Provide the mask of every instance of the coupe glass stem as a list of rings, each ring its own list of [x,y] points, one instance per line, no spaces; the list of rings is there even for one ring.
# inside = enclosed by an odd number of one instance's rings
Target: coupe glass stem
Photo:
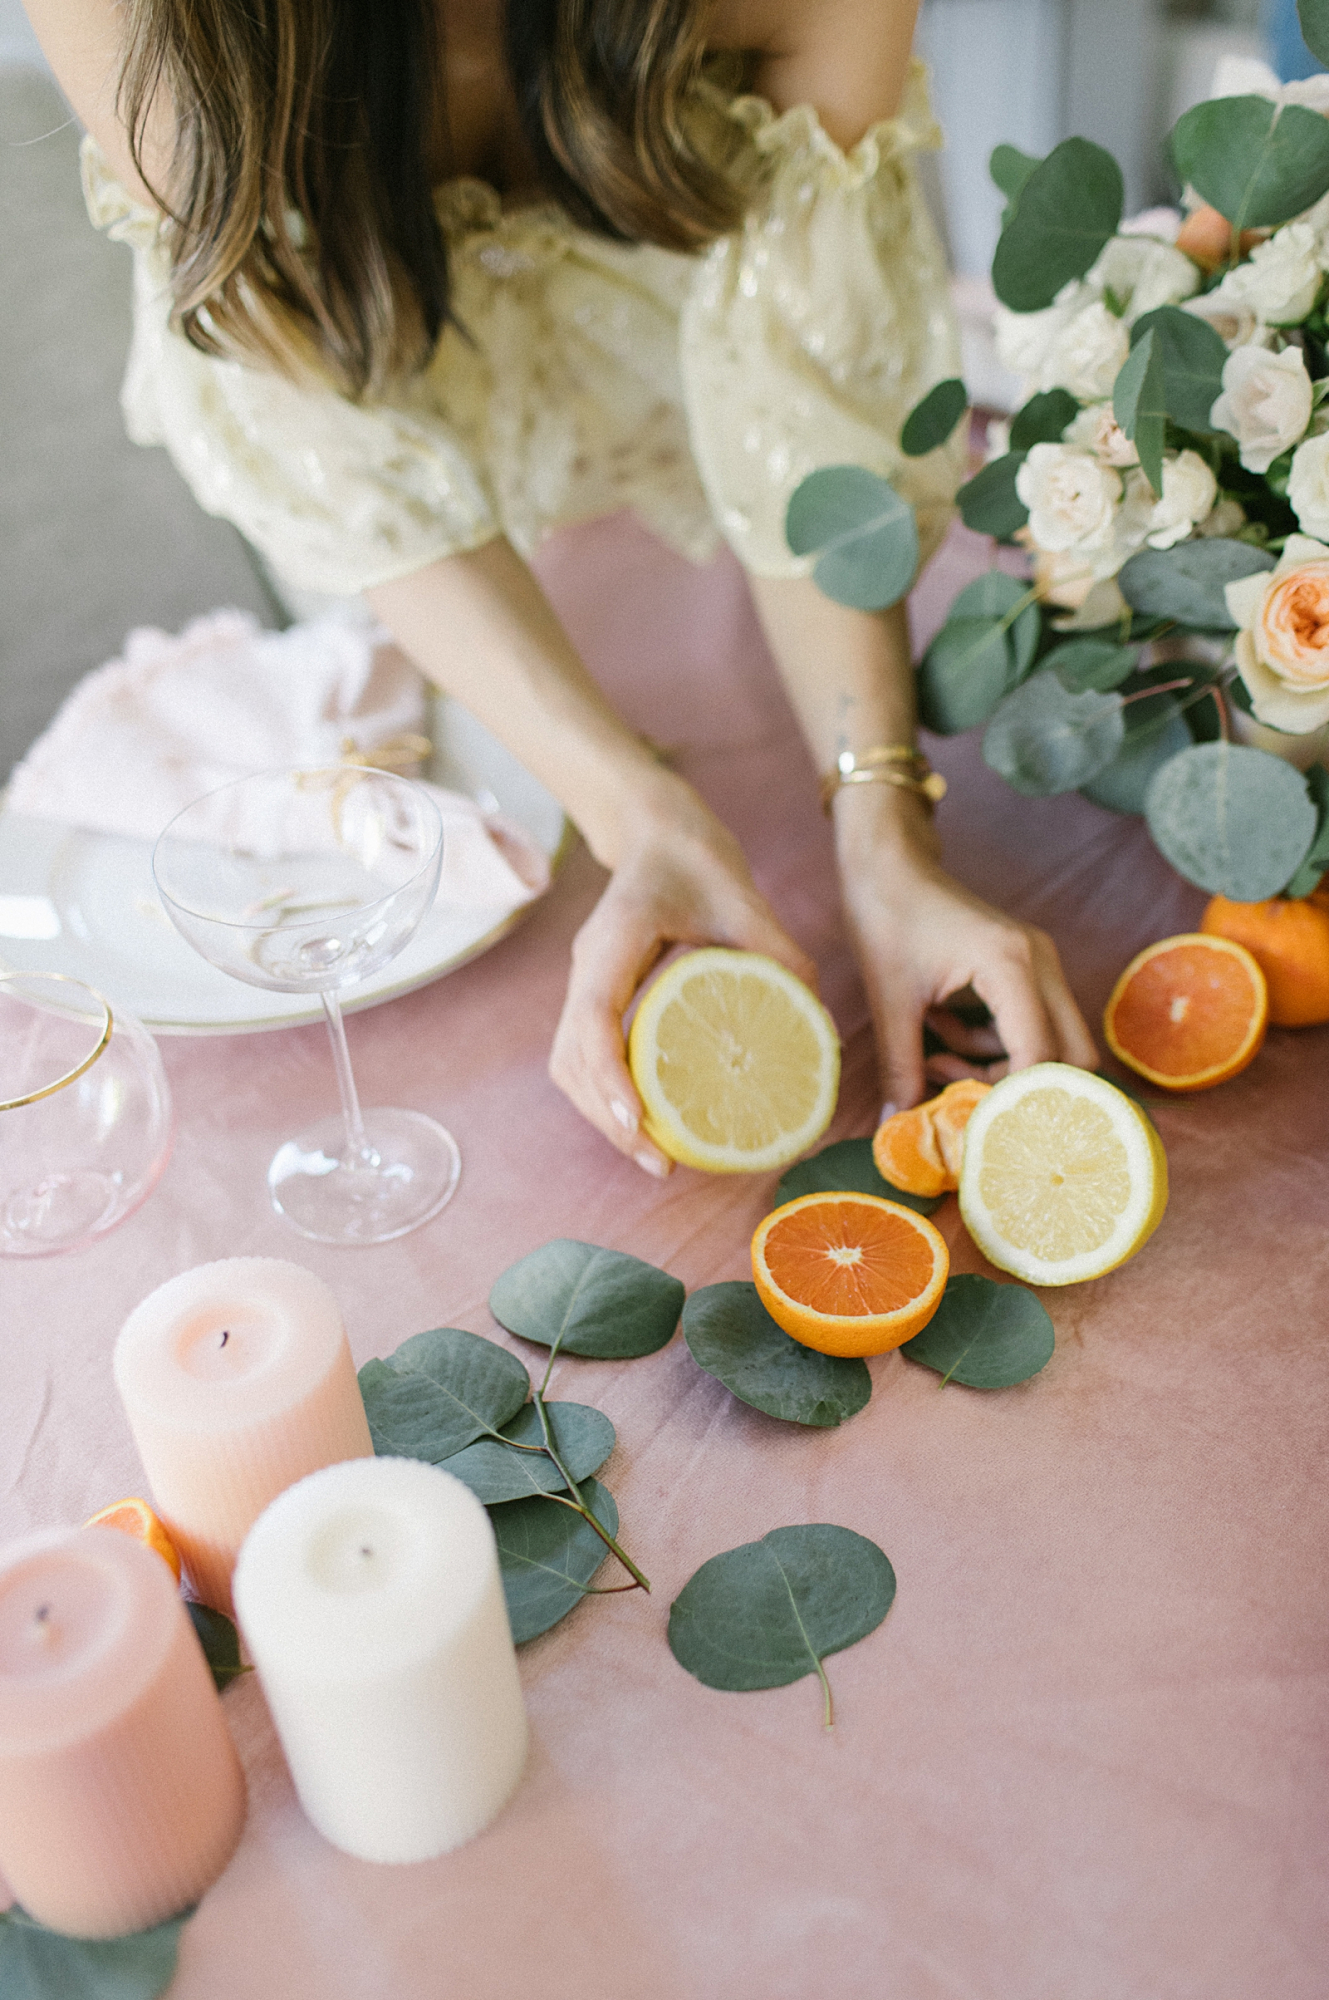
[[[346,1163],[363,1161],[370,1152],[348,1051],[341,1008],[335,992],[325,990],[321,995],[334,1061],[345,1127],[347,1147]]]

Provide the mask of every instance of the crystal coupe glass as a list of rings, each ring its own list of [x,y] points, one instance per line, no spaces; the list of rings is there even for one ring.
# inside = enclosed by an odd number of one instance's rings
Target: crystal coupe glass
[[[266,1177],[273,1205],[301,1234],[344,1246],[377,1243],[405,1234],[437,1213],[453,1194],[461,1170],[458,1148],[447,1130],[420,1112],[388,1108],[361,1110],[351,1069],[338,994],[380,971],[408,942],[433,900],[441,871],[443,831],[438,809],[423,786],[372,768],[342,765],[326,769],[281,769],[239,779],[203,797],[175,817],[157,840],[152,866],[163,905],[176,927],[205,959],[237,979],[268,990],[319,994],[329,1030],[343,1111],[280,1146]]]

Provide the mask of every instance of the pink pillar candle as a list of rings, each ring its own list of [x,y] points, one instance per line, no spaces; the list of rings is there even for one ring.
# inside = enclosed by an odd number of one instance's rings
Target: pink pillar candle
[[[207,1664],[166,1564],[152,1551],[116,1530],[97,1528],[50,1531],[0,1550],[0,1869],[28,1914],[54,1929],[90,1939],[110,1937],[156,1925],[191,1904],[221,1874],[238,1842],[246,1811],[244,1781]]]
[[[314,1470],[374,1453],[347,1337],[333,1293],[313,1273],[280,1259],[242,1258],[212,1263],[184,1273],[160,1286],[130,1315],[115,1345],[115,1380],[161,1517],[202,1600],[230,1614],[232,1570],[249,1527],[277,1495]]]

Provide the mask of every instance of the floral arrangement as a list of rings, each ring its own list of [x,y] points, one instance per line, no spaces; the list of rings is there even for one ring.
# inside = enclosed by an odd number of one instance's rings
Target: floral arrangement
[[[1106,807],[1144,815],[1156,844],[1186,879],[1240,901],[1310,894],[1329,865],[1329,75],[1282,87],[1264,65],[1242,63],[1218,85],[1238,88],[1187,111],[1169,139],[1186,213],[1160,209],[1126,222],[1122,174],[1109,152],[1073,137],[1041,161],[999,146],[990,169],[1007,202],[993,266],[998,352],[1025,387],[1015,418],[989,428],[989,460],[957,496],[966,525],[1028,553],[1028,580],[997,567],[962,592],[918,669],[920,718],[940,734],[984,726],[984,757],[1016,790],[1031,797],[1079,789]],[[791,502],[787,535],[829,594],[858,605],[893,602],[918,555],[910,509],[886,483],[857,467],[827,467],[803,483]],[[962,383],[940,383],[909,417],[901,443],[915,455],[944,444],[968,409]],[[1299,0],[1303,31],[1312,50],[1329,66],[1329,0]]]

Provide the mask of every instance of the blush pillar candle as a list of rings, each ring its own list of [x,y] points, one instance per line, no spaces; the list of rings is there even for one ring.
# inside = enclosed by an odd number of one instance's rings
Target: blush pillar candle
[[[526,1749],[526,1719],[492,1527],[478,1498],[455,1476],[422,1461],[381,1458],[329,1467],[282,1494],[254,1525],[234,1575],[237,1612],[302,1804],[311,1821],[334,1845],[363,1860],[403,1863],[436,1857],[474,1836],[498,1813],[518,1783]]]
[[[373,1447],[346,1334],[333,1293],[312,1272],[282,1260],[243,1257],[198,1267],[164,1283],[131,1314],[116,1343],[114,1374],[157,1509],[202,1600],[223,1612],[231,1612],[230,1578],[240,1547],[252,1523],[279,1493],[314,1470],[343,1460],[372,1456]]]
[[[154,1551],[110,1528],[51,1531],[0,1550],[0,1870],[27,1913],[55,1930],[101,1939],[153,1926],[194,1902],[224,1868],[239,1839],[245,1812],[244,1782],[213,1681],[168,1567]]]

